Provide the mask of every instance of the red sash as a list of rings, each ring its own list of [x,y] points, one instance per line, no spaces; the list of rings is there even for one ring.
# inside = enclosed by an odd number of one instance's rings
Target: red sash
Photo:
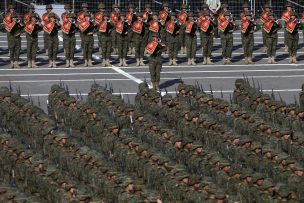
[[[133,31],[139,34],[141,34],[143,26],[143,22],[141,21],[137,21],[133,23]]]
[[[292,14],[288,11],[285,11],[282,15],[282,20],[285,20],[283,21],[288,22],[289,21],[291,16],[289,15]]]
[[[129,25],[132,23],[133,15],[133,13],[132,12],[128,12],[126,15],[127,20]]]
[[[99,27],[99,31],[102,32],[106,32],[107,28],[107,21],[105,20],[101,22]]]
[[[44,25],[43,30],[49,34],[52,32],[55,26],[55,23],[52,21]]]
[[[143,19],[148,19],[149,15],[149,12],[147,11],[143,13]]]
[[[192,28],[194,24],[194,22],[192,21],[188,21],[187,23],[186,21],[186,26],[185,33],[191,33]]]
[[[274,22],[272,21],[268,21],[264,23],[264,25],[263,29],[268,33],[270,32],[274,24]]]
[[[226,29],[229,24],[229,21],[227,20],[220,22],[219,27],[219,29],[223,32],[225,32]]]
[[[200,27],[203,32],[207,32],[207,31],[209,28],[211,22],[209,21],[211,20],[205,20],[201,22]]]
[[[85,20],[84,12],[82,11],[80,11],[77,15],[77,21],[80,23],[84,22]]]
[[[71,23],[70,22],[66,22],[62,24],[62,32],[66,33],[64,34],[69,34],[71,27]]]
[[[99,24],[102,22],[103,18],[103,14],[100,12],[99,12],[95,14],[95,22]]]
[[[81,32],[82,32],[86,31],[89,26],[90,26],[90,22],[85,20],[86,21],[84,21],[79,24],[79,28]]]
[[[302,20],[304,20],[304,11],[302,14]]]
[[[169,15],[167,11],[163,10],[159,12],[159,17],[162,25],[164,25],[166,22],[166,20],[168,16]]]
[[[153,32],[158,32],[159,30],[159,26],[158,21],[153,21],[150,23],[149,30]]]
[[[246,16],[244,15],[246,14],[241,13],[241,21],[243,22],[247,20]]]
[[[124,26],[124,21],[119,21],[118,23],[117,21],[116,27],[116,31],[120,34],[122,34]]]
[[[261,15],[260,20],[264,23],[268,22],[267,21],[269,16],[268,17],[269,13],[268,11],[264,11]]]
[[[171,34],[173,34],[175,26],[173,21],[169,21],[167,24],[167,26],[166,31]]]
[[[31,18],[31,13],[28,13],[24,15],[23,20],[26,25],[30,20]]]
[[[293,33],[293,32],[295,28],[297,23],[295,19],[294,21],[291,21],[286,24],[286,29],[289,33]]]
[[[12,22],[12,17],[11,19],[12,14],[11,13],[7,13],[9,14],[6,14],[3,20],[5,23],[6,24],[8,24]]]
[[[7,32],[11,32],[15,25],[16,25],[16,21],[14,20],[10,23],[6,24],[5,30],[6,28]]]
[[[220,23],[226,20],[226,19],[223,13],[220,13],[218,17],[218,20]]]
[[[43,24],[44,22],[45,24],[49,22],[49,17],[48,19],[49,13],[44,13],[42,17]]]
[[[113,11],[110,15],[110,19],[113,24],[119,23],[118,22],[118,13],[114,12]]]
[[[61,17],[62,17],[62,21],[63,23],[67,23],[69,21],[67,16],[68,14],[67,13],[63,13]]]
[[[187,19],[187,13],[185,12],[184,12],[180,13],[180,15],[178,16],[178,20],[180,24],[185,24],[185,23]]]
[[[147,44],[146,49],[147,53],[151,54],[154,53],[154,52],[158,45],[158,42],[153,40],[152,42],[151,40],[151,42]]]
[[[247,30],[250,24],[249,20],[245,20],[247,21],[243,21],[241,25],[241,29],[242,33],[246,33]]]
[[[24,29],[27,33],[31,35],[35,27],[35,23],[33,22],[28,22],[25,27]]]

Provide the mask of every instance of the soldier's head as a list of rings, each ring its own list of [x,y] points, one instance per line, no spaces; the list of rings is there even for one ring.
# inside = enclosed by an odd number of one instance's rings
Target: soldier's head
[[[143,19],[143,17],[142,13],[139,13],[135,16],[137,16],[137,20],[140,21],[144,20]]]
[[[275,18],[275,16],[273,12],[269,12],[268,17],[270,21],[274,20]]]
[[[117,124],[113,122],[112,122],[107,125],[109,130],[112,132],[110,133],[114,133],[112,134],[117,135],[119,131],[119,128]]]
[[[229,20],[230,19],[231,13],[229,11],[225,11],[224,14],[224,18],[225,16],[226,20]]]
[[[184,4],[181,6],[181,10],[184,12],[186,12],[188,7],[186,4]]]
[[[228,10],[229,7],[228,4],[222,4],[222,7],[221,5],[223,12],[229,11]]]
[[[247,20],[251,20],[252,16],[252,13],[249,11],[248,10],[245,14],[245,16]]]
[[[125,14],[125,12],[120,12],[119,18],[122,22],[123,21],[126,19]]]
[[[147,12],[151,11],[151,4],[147,3],[146,5],[145,3],[145,11]]]
[[[88,3],[82,3],[82,10],[85,12],[89,11],[88,10]]]
[[[243,11],[245,11],[245,12],[250,10],[250,7],[248,3],[244,3],[246,4],[243,4]]]
[[[154,21],[158,21],[158,15],[155,11],[154,13],[153,11],[152,18]]]
[[[255,184],[259,186],[262,186],[264,182],[264,180],[265,180],[263,175],[260,173],[254,173],[252,178],[252,182]]]
[[[65,10],[68,14],[70,12],[71,8],[70,4],[65,4],[64,7]]]
[[[182,148],[182,138],[178,136],[174,136],[176,137],[172,137],[172,144],[173,144],[175,148],[180,149]]]
[[[287,11],[292,11],[292,7],[293,7],[291,3],[287,3],[285,6]]]
[[[298,163],[297,163],[294,168],[293,171],[294,171],[294,175],[298,177],[303,177],[304,173],[304,169],[302,165]]]
[[[35,21],[39,18],[38,17],[36,13],[32,13],[31,16],[31,20],[30,18],[31,22],[37,22]]]
[[[99,11],[104,12],[105,11],[105,7],[106,8],[104,3],[99,3],[98,7]]]
[[[91,16],[92,15],[88,12],[85,12],[84,15],[85,18],[88,22],[90,20]]]
[[[292,10],[290,15],[292,20],[296,19],[297,18],[297,14],[293,11]]]
[[[128,7],[128,11],[133,13],[134,9],[134,4],[129,4]]]
[[[8,8],[8,12],[13,13],[15,9],[14,5],[9,5]]]
[[[275,189],[274,184],[268,180],[265,180],[263,184],[263,188],[264,192],[268,193],[272,195],[274,193]]]
[[[169,10],[169,3],[168,2],[164,2],[163,5],[163,9],[168,12]]]
[[[271,10],[271,9],[269,4],[265,4],[264,6],[264,10],[268,12]]]
[[[117,4],[113,4],[112,7],[115,12],[119,13],[120,11],[120,6]]]
[[[68,136],[63,132],[57,132],[56,134],[56,138],[55,139],[59,145],[63,146],[67,144],[67,142]]]
[[[51,4],[47,4],[49,5],[46,5],[46,10],[49,14],[51,12],[53,8]]]
[[[170,17],[173,22],[176,18],[176,14],[177,13],[173,12],[171,13],[171,17]]]

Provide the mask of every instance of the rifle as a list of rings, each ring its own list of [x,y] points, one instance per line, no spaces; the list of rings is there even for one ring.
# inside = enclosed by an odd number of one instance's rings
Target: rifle
[[[223,92],[221,87],[221,97],[223,100]]]
[[[210,92],[213,96],[213,92],[211,84],[210,85]]]
[[[11,80],[9,80],[9,87],[11,93],[13,91],[12,88]]]

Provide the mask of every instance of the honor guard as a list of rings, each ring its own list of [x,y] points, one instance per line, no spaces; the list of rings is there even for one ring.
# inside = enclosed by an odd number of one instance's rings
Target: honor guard
[[[114,30],[115,26],[111,23],[108,13],[104,13],[102,22],[99,24],[98,29],[99,34],[100,32],[101,39],[103,43],[101,44],[102,48],[102,53],[103,61],[102,66],[111,66],[109,59],[110,59],[111,52],[112,46],[111,33],[115,31]]]
[[[166,50],[166,48],[165,44],[161,43],[161,39],[154,37],[148,44],[146,47],[146,50],[149,55],[150,53],[149,62],[149,69],[151,78],[152,86],[153,84],[153,89],[159,91],[160,74],[162,67],[162,58],[161,54]]]
[[[200,29],[202,40],[202,45],[203,51],[202,49],[203,57],[203,63],[204,65],[209,64],[207,65],[212,65],[213,63],[211,60],[211,54],[213,45],[214,35],[214,29],[216,26],[216,24],[215,19],[211,18],[210,13],[209,11],[205,11],[201,14],[203,15],[202,21],[200,23]]]
[[[285,46],[284,51],[287,52],[288,52],[287,38],[287,34],[286,25],[287,23],[290,19],[291,15],[290,15],[292,11],[292,4],[288,3],[287,3],[285,7],[286,7],[286,10],[282,13],[282,17],[281,18],[283,22],[284,28],[285,28],[284,31],[284,44]]]
[[[65,4],[64,6],[65,12],[62,13],[61,18],[62,24],[64,24],[68,22],[69,20],[68,21],[68,16],[71,12],[72,13],[71,7],[70,4]],[[62,33],[63,40],[63,44],[65,44],[66,35],[63,31]],[[66,52],[66,50],[64,46],[64,55]]]
[[[83,22],[79,23],[79,29],[83,36],[82,40],[83,48],[83,55],[85,63],[84,64],[85,67],[91,67],[93,66],[92,61],[92,55],[94,44],[94,37],[93,35],[95,31],[96,26],[95,21],[91,14],[89,12],[85,12],[87,13],[84,13],[85,19]]]
[[[188,14],[187,13],[187,8],[188,8],[186,4],[183,4],[181,7],[181,11],[178,16],[178,20],[181,27],[180,30],[180,36],[181,54],[186,54],[185,35],[185,26],[186,28],[185,23],[186,23]]]
[[[162,9],[159,13],[159,17],[161,25],[161,29],[160,31],[162,42],[162,43],[167,44],[167,39],[166,24],[170,19],[171,13],[171,9],[169,9],[169,4],[166,2],[164,2],[163,5],[163,11]]]
[[[120,11],[120,6],[117,4],[113,4],[113,7],[112,5],[113,10],[110,14],[110,19],[112,24],[116,26],[117,22],[119,21]],[[114,53],[117,54],[118,54],[117,36],[117,32],[112,32],[112,46],[114,50]]]
[[[78,23],[76,19],[77,18],[75,14],[74,13],[70,13],[66,16],[67,18],[62,24],[62,31],[65,37],[65,41],[64,39],[63,44],[65,50],[66,66],[66,68],[70,67],[73,68],[75,67],[74,62],[74,55],[76,43],[76,39],[75,34],[77,32],[78,28]]]
[[[192,14],[191,11],[188,15],[187,20],[185,24],[185,35],[186,35],[185,39],[186,49],[188,61],[188,65],[196,65],[195,59],[196,57],[197,39],[197,33],[198,29],[197,18],[194,18],[193,12]]]
[[[154,37],[158,37],[160,33],[161,29],[161,24],[159,20],[158,19],[158,14],[155,12],[153,12],[152,15],[152,19],[149,23],[149,33],[148,42],[150,42]]]
[[[218,24],[219,24],[224,21],[226,21],[225,14],[227,12],[228,12],[232,13],[228,10],[229,8],[227,4],[222,4],[221,8],[222,6],[222,8],[220,12],[219,11],[218,20]]]
[[[52,6],[51,4],[47,5],[46,6],[46,14],[45,12],[42,16],[42,21],[43,25],[47,25],[45,24],[49,23],[49,16],[52,12],[53,7]],[[47,32],[45,32],[43,33],[44,47],[45,51],[45,55],[48,56],[48,47]]]
[[[289,22],[288,20],[286,24],[286,29],[287,33],[286,35],[287,39],[287,43],[289,55],[289,63],[297,63],[297,58],[296,60],[298,46],[299,38],[299,34],[298,31],[302,28],[300,20],[297,19],[297,15],[293,10],[292,12],[291,10]]]
[[[126,12],[126,18],[128,22],[128,25],[130,26],[134,25],[133,24],[137,19],[136,11],[134,10],[134,6],[133,4],[129,4],[128,8],[128,12]],[[128,50],[128,55],[135,54],[135,50],[133,34],[133,29],[130,29],[128,35],[129,44],[128,42],[129,49]]]
[[[127,53],[128,49],[128,35],[130,27],[128,23],[128,20],[124,17],[125,13],[121,12],[120,15],[119,20],[116,25],[116,29],[118,48],[119,66],[128,66],[126,62]]]
[[[23,20],[24,24],[27,24],[30,20],[33,13],[35,13],[35,8],[31,3],[28,7],[28,12],[24,15]]]
[[[177,61],[178,50],[180,46],[180,44],[179,39],[180,41],[179,35],[180,29],[181,27],[176,16],[176,13],[172,11],[170,19],[166,24],[167,39],[169,51],[169,65],[177,65]]]
[[[144,39],[145,33],[145,27],[147,26],[143,21],[142,14],[138,14],[137,16],[137,20],[133,23],[132,27],[134,40],[135,44],[135,50],[136,66],[141,66],[145,65],[143,61],[145,49]]]
[[[304,24],[304,10],[302,13],[301,22],[303,26]],[[303,33],[303,43],[304,41],[304,27],[302,31]]]
[[[144,45],[143,46],[145,47],[147,45],[149,37],[149,27],[150,23],[153,18],[152,17],[151,5],[149,4],[145,4],[145,9],[143,13],[142,12],[142,17],[145,25],[144,28],[145,29],[144,34],[145,32],[144,39],[144,43],[143,41]]]
[[[3,22],[6,24],[8,24],[12,22],[12,17],[15,12],[15,7],[13,5],[9,5],[6,13],[4,17]]]
[[[58,50],[59,43],[58,36],[58,32],[61,28],[60,19],[56,14],[52,13],[51,12],[48,16],[48,23],[45,24],[43,28],[45,32],[46,34],[47,32],[46,39],[48,42],[48,48],[49,64],[48,66],[49,68],[56,67],[56,61]]]
[[[250,8],[249,4],[245,3],[244,5],[243,3],[243,9],[240,14],[241,23],[244,21],[246,21],[246,17],[245,14],[249,12],[250,14],[251,10],[250,12]],[[241,35],[242,45],[244,42],[243,40],[244,36],[243,38],[243,34],[241,31]]]
[[[275,59],[276,57],[276,51],[278,40],[278,30],[281,29],[282,26],[279,20],[275,19],[274,13],[270,12],[268,14],[268,19],[265,21],[264,22],[263,30],[265,31],[266,43],[267,48],[268,62],[270,64],[275,64],[277,63]]]
[[[79,24],[80,24],[85,21],[86,21],[85,18],[86,20],[85,14],[89,14],[88,13],[91,15],[88,9],[88,4],[86,3],[82,3],[82,10],[77,13],[77,20]],[[83,36],[83,32],[80,32],[81,44],[82,52],[84,48],[83,47],[83,41],[84,43]]]
[[[9,50],[10,58],[10,68],[20,68],[19,63],[19,58],[21,47],[21,34],[23,31],[24,25],[18,15],[14,12],[10,15],[11,20],[9,21],[11,22],[7,21],[5,29],[6,29],[7,33]]]
[[[254,18],[253,17],[251,12],[246,12],[248,13],[245,13],[246,20],[242,20],[241,29],[241,31],[243,35],[243,47],[245,59],[245,63],[246,65],[251,64],[253,64],[252,58],[254,42],[254,32],[257,26],[257,24]]]
[[[28,21],[25,25],[25,27],[24,29],[26,33],[27,45],[27,52],[28,68],[35,68],[39,67],[36,65],[36,58],[38,46],[38,34],[43,28],[43,24],[42,26],[41,21],[39,15],[35,13],[32,13]]]
[[[266,4],[264,7],[263,11],[260,16],[260,21],[261,19],[262,25],[260,26],[264,26],[263,25],[268,19],[268,17],[270,12],[270,8],[269,4]],[[263,52],[267,52],[266,39],[266,33],[264,29],[262,29],[263,44],[264,48]]]
[[[101,22],[102,22],[104,18],[105,8],[106,8],[104,3],[99,3],[98,7],[99,11],[96,13],[95,14],[95,23],[99,26]],[[101,33],[99,32],[97,32],[98,41],[98,45],[100,54],[102,54],[102,44]]]
[[[237,25],[230,12],[231,11],[226,11],[224,14],[225,20],[219,22],[219,29],[221,32],[221,39],[222,51],[223,63],[224,65],[229,64],[231,64],[233,41],[233,32],[237,29]]]

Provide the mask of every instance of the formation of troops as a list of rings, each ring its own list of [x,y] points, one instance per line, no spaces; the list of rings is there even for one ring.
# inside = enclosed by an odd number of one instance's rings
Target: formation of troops
[[[48,98],[48,114],[26,99],[4,87],[0,87],[0,202],[7,202],[176,202],[213,202],[217,203],[232,202],[261,203],[304,202],[304,83],[299,94],[299,104],[287,104],[280,98],[276,100],[275,95],[267,95],[245,78],[235,80],[235,89],[230,103],[205,92],[198,86],[180,83],[175,97],[166,93],[163,97],[158,91],[149,88],[146,82],[139,84],[134,104],[126,103],[121,96],[112,94],[112,89],[93,83],[86,101],[81,96],[71,97],[67,88],[56,84],[52,85]]]
[[[168,3],[164,2],[162,10],[158,12],[152,11],[150,4],[145,4],[143,12],[138,12],[133,4],[129,4],[127,12],[122,12],[118,4],[112,4],[113,10],[108,14],[104,2],[98,5],[98,12],[94,13],[89,11],[87,3],[83,3],[81,12],[74,13],[69,4],[64,6],[65,11],[60,17],[52,12],[52,5],[47,5],[43,16],[39,16],[32,5],[29,6],[28,11],[22,18],[15,11],[11,4],[0,23],[1,30],[7,32],[11,68],[19,68],[19,56],[21,48],[21,34],[26,33],[28,68],[37,68],[36,59],[38,47],[38,33],[43,31],[44,49],[49,59],[49,68],[56,67],[56,62],[59,43],[58,36],[61,29],[66,63],[66,67],[75,67],[74,58],[76,43],[76,32],[80,33],[82,53],[85,67],[93,67],[92,55],[94,44],[94,34],[97,32],[99,52],[103,59],[102,66],[111,66],[110,57],[112,53],[118,54],[119,66],[128,66],[127,59],[128,55],[134,54],[136,59],[136,66],[144,66],[144,56],[155,49],[155,40],[166,46],[169,59],[169,65],[177,65],[178,53],[186,54],[188,65],[196,65],[197,39],[199,34],[203,57],[203,64],[212,64],[212,52],[214,37],[221,37],[223,64],[232,64],[233,33],[240,29],[244,55],[246,64],[254,64],[252,57],[254,44],[254,34],[257,30],[262,29],[264,50],[268,56],[268,63],[276,64],[276,52],[278,41],[278,31],[283,28],[285,49],[289,56],[289,63],[297,63],[297,52],[299,41],[299,31],[303,29],[304,15],[300,19],[290,3],[286,4],[286,9],[280,18],[276,17],[269,5],[265,5],[258,19],[252,12],[248,4],[243,4],[243,9],[240,13],[240,22],[236,21],[227,4],[222,4],[220,12],[216,14],[209,11],[209,6],[205,3],[197,14],[190,12],[185,4],[181,6],[180,12],[172,11]],[[151,59],[156,61],[155,57]]]

